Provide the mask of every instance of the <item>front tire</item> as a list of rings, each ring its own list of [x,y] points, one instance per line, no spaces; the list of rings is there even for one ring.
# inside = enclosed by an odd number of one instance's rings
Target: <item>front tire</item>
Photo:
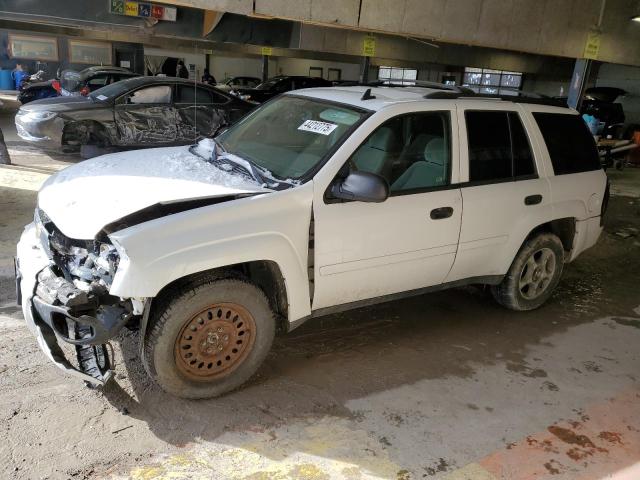
[[[235,389],[247,381],[258,369],[271,347],[275,334],[275,319],[265,294],[256,286],[242,279],[206,279],[195,285],[191,285],[169,293],[170,297],[153,311],[143,346],[143,362],[148,373],[165,391],[179,397],[192,399],[216,397]]]
[[[507,274],[499,285],[492,287],[492,293],[496,301],[504,307],[518,311],[532,310],[538,308],[548,300],[559,283],[562,274],[564,262],[564,249],[562,243],[558,237],[550,233],[542,233],[531,238],[525,242],[516,256]]]

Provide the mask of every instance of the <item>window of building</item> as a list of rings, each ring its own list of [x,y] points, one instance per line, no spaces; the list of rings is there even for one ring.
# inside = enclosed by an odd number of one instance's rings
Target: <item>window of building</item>
[[[577,115],[536,112],[532,114],[539,127],[546,144],[554,170],[556,175],[576,173],[602,169],[595,142],[585,123],[581,117]]]
[[[79,63],[97,65],[112,65],[112,49],[110,43],[100,42],[81,41],[75,40],[69,40],[69,55],[71,63]]]
[[[333,68],[328,68],[328,73],[327,80],[332,81],[337,81],[341,80],[341,69]]]
[[[57,38],[53,37],[42,37],[26,35],[18,35],[10,34],[8,38],[9,53],[12,58],[18,58],[48,61],[58,61],[58,56]]]
[[[418,71],[417,69],[396,67],[380,66],[378,72],[378,79],[386,83],[402,85],[415,85],[416,83]]]
[[[463,85],[471,89],[477,93],[497,95],[517,95],[522,85],[522,72],[505,71],[479,68],[467,67],[464,74]]]
[[[316,77],[323,78],[323,68],[321,67],[310,67],[309,70],[309,76],[312,77]]]
[[[491,182],[529,178],[535,175],[534,160],[526,133],[518,114],[514,112],[494,111],[466,111],[465,115],[469,150],[469,181],[474,182]]]

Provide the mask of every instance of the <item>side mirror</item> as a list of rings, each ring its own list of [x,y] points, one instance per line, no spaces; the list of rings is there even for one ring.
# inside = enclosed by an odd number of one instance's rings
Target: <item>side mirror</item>
[[[353,171],[346,178],[336,180],[331,189],[331,194],[334,198],[349,201],[372,202],[378,203],[383,202],[389,197],[389,186],[387,181],[381,176],[367,172]]]

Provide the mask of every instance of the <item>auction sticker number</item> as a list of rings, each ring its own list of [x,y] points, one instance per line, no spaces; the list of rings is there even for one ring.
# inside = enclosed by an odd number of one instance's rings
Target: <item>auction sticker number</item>
[[[307,131],[324,135],[328,135],[332,133],[338,125],[326,122],[319,121],[313,120],[307,120],[297,128],[298,130]]]

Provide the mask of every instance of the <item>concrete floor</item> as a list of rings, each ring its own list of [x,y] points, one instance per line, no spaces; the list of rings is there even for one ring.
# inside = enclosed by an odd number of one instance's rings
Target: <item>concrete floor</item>
[[[0,117],[15,165],[0,168],[0,361],[0,413],[3,421],[0,442],[0,478],[272,479],[416,479],[423,478],[472,479],[570,479],[640,478],[640,276],[640,169],[613,173],[614,191],[628,195],[613,197],[604,233],[598,245],[567,267],[559,289],[547,306],[536,311],[517,314],[498,307],[485,292],[474,288],[457,289],[394,302],[313,321],[279,339],[261,371],[245,388],[217,400],[189,401],[169,397],[148,381],[137,358],[137,334],[127,331],[115,343],[117,380],[102,391],[89,390],[51,366],[30,336],[15,305],[10,263],[21,228],[32,216],[37,189],[48,174],[78,159],[42,155],[12,139],[10,118]]]

